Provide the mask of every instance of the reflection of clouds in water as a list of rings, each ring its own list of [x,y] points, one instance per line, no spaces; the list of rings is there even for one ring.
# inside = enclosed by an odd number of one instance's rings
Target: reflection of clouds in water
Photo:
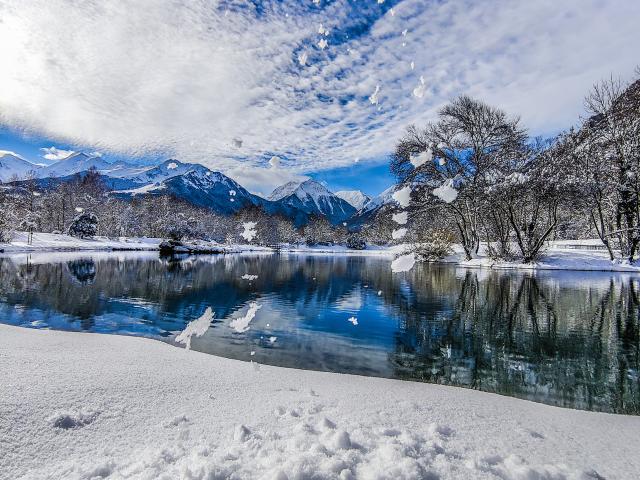
[[[357,312],[362,308],[363,304],[362,292],[358,287],[346,295],[342,297],[336,301],[336,310],[342,310],[352,312]]]

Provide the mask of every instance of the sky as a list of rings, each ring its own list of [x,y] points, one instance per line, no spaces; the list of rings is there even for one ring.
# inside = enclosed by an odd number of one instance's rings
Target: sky
[[[171,157],[225,172],[252,191],[265,194],[279,184],[310,176],[325,182],[333,190],[359,188],[372,196],[394,182],[386,167],[386,159],[409,124],[423,125],[436,117],[437,109],[460,94],[467,94],[519,116],[532,135],[553,135],[577,122],[583,113],[583,98],[595,81],[614,75],[630,81],[638,64],[640,2],[628,0],[341,0],[223,1],[207,0],[105,1],[41,0],[0,0],[0,149],[16,151],[34,162],[50,163],[70,151],[100,152],[105,158],[147,164]]]

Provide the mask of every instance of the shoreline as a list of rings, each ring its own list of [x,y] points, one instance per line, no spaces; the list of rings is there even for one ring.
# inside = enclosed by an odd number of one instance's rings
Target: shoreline
[[[460,246],[454,246],[452,254],[434,263],[475,269],[534,271],[596,271],[603,272],[640,273],[640,265],[632,265],[610,261],[605,251],[594,249],[597,243],[594,239],[580,241],[559,241],[552,244],[538,262],[530,264],[510,262],[495,262],[486,256],[482,248],[479,256],[469,261],[465,260]],[[50,234],[34,233],[34,245],[27,245],[26,234],[22,231],[11,244],[0,244],[0,255],[7,256],[38,253],[109,252],[159,252],[162,239],[154,238],[117,238],[97,237],[93,239],[79,239],[60,234]],[[392,257],[404,251],[407,247],[403,245],[388,247],[370,247],[364,250],[355,250],[342,246],[292,246],[277,248],[252,245],[229,245],[210,242],[196,241],[187,243],[195,250],[202,250],[184,254],[192,255],[261,254],[342,255]],[[575,244],[582,245],[583,249],[575,248]],[[213,250],[219,250],[219,253],[209,253]]]
[[[313,474],[318,478],[438,478],[443,479],[474,478],[631,478],[640,467],[634,448],[640,428],[640,417],[572,410],[474,390],[415,382],[267,366],[182,349],[151,339],[102,334],[36,330],[0,325],[0,373],[5,380],[0,386],[0,403],[5,414],[0,417],[0,431],[7,447],[0,456],[0,478],[154,478],[165,475],[171,478],[294,478]]]

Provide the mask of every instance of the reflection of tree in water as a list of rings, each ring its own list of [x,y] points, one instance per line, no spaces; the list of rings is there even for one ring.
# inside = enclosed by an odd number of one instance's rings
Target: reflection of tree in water
[[[80,284],[85,285],[91,284],[95,280],[96,274],[96,265],[92,259],[80,259],[67,262],[67,267],[70,273]]]
[[[455,270],[434,267],[418,270],[411,279],[414,285],[419,285],[412,300],[398,305],[404,324],[396,340],[396,350],[390,357],[400,378],[412,378],[437,383],[458,385],[570,407],[640,414],[640,396],[638,374],[640,363],[639,312],[636,279],[628,277],[612,277],[607,286],[574,288],[558,282],[540,280],[535,276],[501,272],[467,271],[460,278],[456,277]],[[433,302],[433,298],[442,300],[438,308],[426,307],[423,302]]]

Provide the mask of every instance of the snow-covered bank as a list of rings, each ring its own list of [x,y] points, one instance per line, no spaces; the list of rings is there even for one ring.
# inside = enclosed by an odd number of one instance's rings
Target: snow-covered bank
[[[551,242],[536,263],[524,264],[517,262],[495,261],[489,258],[482,245],[478,257],[467,261],[460,245],[454,245],[452,254],[444,258],[441,262],[472,268],[516,269],[531,270],[573,270],[598,271],[640,272],[640,265],[609,261],[606,250],[599,250],[600,244],[599,240],[572,240]],[[11,243],[0,243],[0,253],[95,251],[157,251],[162,240],[157,238],[120,238],[96,237],[92,239],[82,239],[60,234],[34,233],[32,244],[27,243],[27,234],[19,231]],[[382,256],[392,257],[400,255],[408,249],[409,245],[404,244],[391,247],[370,245],[364,250],[354,250],[341,245],[327,246],[285,245],[277,250],[281,253],[323,255],[337,255]],[[275,252],[275,248],[245,244],[235,244],[231,245],[202,241],[188,242],[195,252],[199,249],[204,252],[219,251],[226,253],[268,253]]]
[[[89,239],[82,239],[63,234],[41,233],[37,232],[33,234],[32,242],[28,242],[28,234],[25,232],[16,232],[13,239],[10,243],[0,243],[0,252],[4,252],[8,253],[19,252],[64,251],[88,251],[121,250],[157,250],[161,239],[147,238],[132,238],[122,237],[117,239],[99,236]]]
[[[475,391],[417,383],[261,366],[188,351],[147,339],[103,335],[31,330],[0,325],[0,477],[4,479],[174,478],[197,479],[231,478],[442,479],[483,478],[520,479],[634,479],[640,468],[637,446],[640,435],[640,418],[567,410]]]
[[[465,259],[464,253],[461,247],[456,245],[453,254],[444,258],[442,262],[451,263],[465,267],[480,268],[539,270],[571,270],[596,271],[640,272],[640,264],[632,265],[627,263],[610,260],[606,251],[594,249],[602,245],[596,240],[577,240],[573,241],[561,241],[551,243],[544,251],[539,260],[533,263],[525,264],[517,262],[495,261],[487,256],[482,244],[478,256],[470,261]]]

